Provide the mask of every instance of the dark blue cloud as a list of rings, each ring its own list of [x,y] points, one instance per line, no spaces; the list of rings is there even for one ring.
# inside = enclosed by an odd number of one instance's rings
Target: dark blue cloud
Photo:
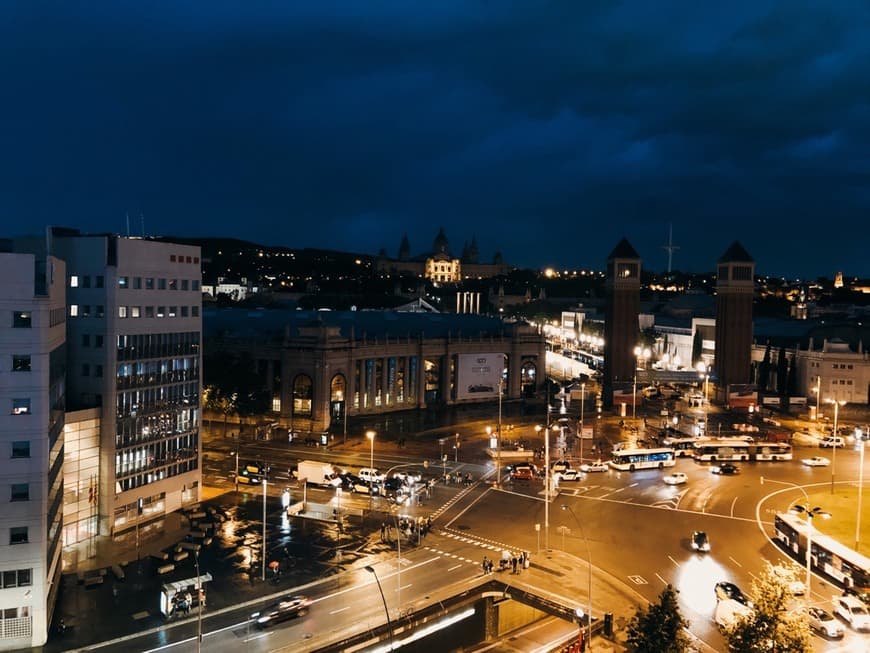
[[[732,240],[740,238],[763,272],[793,276],[832,275],[835,270],[870,277],[865,248],[870,140],[870,5],[845,1],[641,2],[327,2],[176,2],[8,3],[0,9],[0,147],[0,213],[8,227],[60,223],[92,230],[125,231],[125,214],[144,215],[147,232],[184,235],[228,235],[264,242],[395,254],[402,234],[408,233],[414,254],[427,250],[442,224],[456,253],[475,234],[485,260],[501,249],[507,261],[530,266],[597,267],[623,234],[636,246],[648,268],[663,269],[668,223],[674,224],[677,268],[707,271]]]

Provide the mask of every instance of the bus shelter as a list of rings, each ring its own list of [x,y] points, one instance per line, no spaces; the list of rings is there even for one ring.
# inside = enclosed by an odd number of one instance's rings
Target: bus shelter
[[[165,617],[170,617],[180,609],[184,609],[188,611],[195,606],[205,602],[205,592],[202,584],[213,580],[212,574],[206,573],[196,577],[167,583],[162,586],[160,601],[161,611]]]

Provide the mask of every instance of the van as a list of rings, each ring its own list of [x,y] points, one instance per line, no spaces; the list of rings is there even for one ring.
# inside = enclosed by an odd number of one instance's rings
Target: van
[[[385,480],[385,476],[379,472],[379,470],[375,468],[360,468],[358,475],[360,479],[367,483],[380,483]]]
[[[836,606],[835,613],[842,618],[855,630],[870,630],[870,614],[866,605],[853,595],[846,595],[833,598]]]

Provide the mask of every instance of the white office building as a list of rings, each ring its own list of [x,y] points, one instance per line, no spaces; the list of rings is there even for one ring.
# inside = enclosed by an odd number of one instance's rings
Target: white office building
[[[70,545],[94,536],[95,518],[99,519],[99,534],[115,536],[134,528],[159,527],[161,516],[199,500],[201,481],[200,417],[201,351],[201,268],[199,247],[113,235],[83,235],[73,230],[50,229],[47,245],[52,253],[66,262],[68,371],[67,392],[69,408],[81,416],[81,450],[88,452],[89,464],[76,466],[75,493],[68,496],[69,512],[77,517],[66,527],[65,544]],[[87,433],[99,428],[99,478],[94,480],[92,450]],[[99,407],[99,421],[92,415],[78,411]],[[84,497],[95,506],[91,513],[83,503]]]
[[[65,268],[63,262],[54,258],[25,253],[1,252],[0,257],[0,433],[0,599],[0,650],[13,650],[40,646],[46,642],[61,575],[61,522],[62,518],[65,379]]]

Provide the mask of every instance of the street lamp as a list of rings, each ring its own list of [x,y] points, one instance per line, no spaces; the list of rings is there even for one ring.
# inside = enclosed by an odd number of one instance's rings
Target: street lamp
[[[818,421],[820,417],[819,411],[820,409],[821,385],[821,377],[820,374],[817,378],[817,383],[815,388],[813,389],[816,394],[816,421]]]
[[[641,358],[645,359],[649,357],[651,353],[649,348],[643,348],[639,346],[636,346],[633,351],[635,356],[635,361],[633,382],[632,413],[632,420],[636,420],[636,399],[637,377],[637,371]]]
[[[267,552],[266,529],[266,510],[267,488],[267,480],[264,476],[262,480],[263,494],[263,506],[262,529],[262,580],[266,581],[266,562]]]
[[[828,399],[826,403],[832,403],[834,407],[834,418],[832,446],[831,477],[831,493],[834,492],[836,455],[838,431],[838,417],[839,407],[846,404],[846,400],[840,400]]]
[[[576,515],[570,506],[566,504],[561,504],[561,509],[570,513],[577,524],[579,528],[585,544],[587,559],[588,578],[587,597],[587,625],[588,631],[586,644],[587,648],[591,648],[592,638],[592,574],[591,555],[588,540],[581,522]],[[581,614],[578,610],[578,622]]]
[[[704,427],[705,435],[709,434],[708,427],[708,395],[710,371],[710,366],[700,360],[696,366],[699,373],[699,378],[704,380],[704,395],[703,399],[704,419]]]
[[[365,433],[370,442],[370,461],[369,484],[370,506],[370,512],[373,507],[373,477],[374,473],[373,454],[373,448],[375,437],[375,431],[370,430]]]
[[[497,478],[496,487],[501,488],[501,442],[502,420],[502,406],[503,384],[503,373],[500,377],[498,387],[498,412],[497,435]]]
[[[368,565],[363,568],[368,572],[374,575],[377,585],[381,595],[387,621],[390,643],[390,650],[393,651],[393,638],[392,625],[384,594],[375,569],[372,566]]]
[[[583,429],[584,423],[584,416],[585,394],[585,382],[581,384],[581,394],[580,417],[580,462],[582,465],[583,457],[583,437],[584,433]]]
[[[198,605],[197,624],[197,652],[201,652],[202,634],[202,607],[204,595],[204,591],[202,588],[202,582],[199,565],[198,556],[198,550],[194,549],[194,556],[197,580],[196,585]]]
[[[827,519],[831,517],[830,513],[824,511],[819,507],[809,508],[809,503],[806,506],[797,504],[791,507],[790,512],[797,514],[804,514],[806,518],[807,528],[806,576],[806,595],[807,609],[811,603],[810,594],[811,572],[812,556],[811,552],[813,527],[813,519],[817,516]]]
[[[860,536],[860,529],[862,505],[863,474],[864,466],[864,456],[865,442],[862,437],[860,441],[859,476],[857,511],[856,525],[855,546],[855,550],[858,552]]]

